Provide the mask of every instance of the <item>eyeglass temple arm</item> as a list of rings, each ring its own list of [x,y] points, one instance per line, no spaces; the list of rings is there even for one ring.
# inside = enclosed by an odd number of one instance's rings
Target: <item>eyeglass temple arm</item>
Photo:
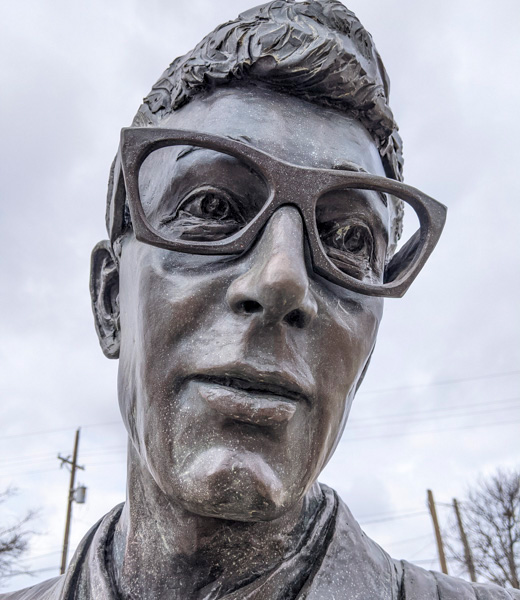
[[[418,250],[421,235],[421,231],[417,230],[414,234],[392,258],[389,262],[385,270],[384,283],[389,283],[393,281],[407,269],[413,261]]]

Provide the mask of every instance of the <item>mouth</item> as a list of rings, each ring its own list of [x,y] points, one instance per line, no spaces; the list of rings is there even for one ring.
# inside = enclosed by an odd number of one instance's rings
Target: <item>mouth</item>
[[[296,384],[279,373],[266,372],[245,375],[231,374],[229,372],[224,375],[214,374],[202,374],[193,378],[199,385],[199,392],[209,406],[224,417],[240,422],[261,426],[272,426],[284,424],[291,420],[295,413],[299,404],[310,404],[309,396]]]

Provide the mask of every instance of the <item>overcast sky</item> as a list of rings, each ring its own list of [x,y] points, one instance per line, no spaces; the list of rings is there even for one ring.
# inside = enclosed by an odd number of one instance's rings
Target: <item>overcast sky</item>
[[[428,487],[440,503],[449,503],[480,475],[519,466],[520,390],[520,246],[519,142],[520,4],[515,0],[440,0],[436,2],[353,0],[348,4],[372,34],[392,80],[391,104],[405,142],[405,180],[448,205],[448,223],[437,250],[404,299],[387,301],[379,340],[369,373],[358,396],[344,437],[321,479],[338,490],[368,532],[393,555],[438,570],[435,544],[425,502]],[[0,524],[33,508],[41,509],[30,553],[24,563],[36,572],[34,577],[20,576],[9,581],[5,589],[18,588],[58,574],[69,474],[59,468],[56,453],[71,454],[75,427],[81,426],[80,463],[87,468],[78,477],[88,488],[87,504],[75,505],[71,541],[73,549],[90,526],[125,496],[125,432],[119,421],[116,394],[116,362],[104,358],[96,342],[88,295],[89,252],[103,236],[106,181],[121,127],[129,125],[143,97],[172,59],[192,48],[206,32],[255,4],[254,0],[125,0],[74,2],[69,0],[4,2],[0,24],[0,199],[0,424],[0,489],[10,485],[19,489],[18,498],[1,507]],[[447,523],[450,508],[439,506],[441,524]]]

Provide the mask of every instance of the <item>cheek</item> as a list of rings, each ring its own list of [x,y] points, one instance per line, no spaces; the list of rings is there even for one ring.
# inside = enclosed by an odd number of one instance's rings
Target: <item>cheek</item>
[[[206,319],[206,314],[211,308],[211,298],[217,294],[205,277],[191,273],[186,273],[177,265],[172,264],[171,254],[131,240],[125,245],[122,256],[120,271],[121,348],[119,366],[119,395],[122,412],[130,432],[134,434],[145,421],[142,413],[150,411],[171,383],[171,376],[190,341],[192,332]]]
[[[374,347],[382,312],[383,300],[372,298],[367,298],[355,303],[342,301],[335,297],[334,301],[327,299],[328,320],[320,335],[319,364],[317,371],[318,382],[322,400],[318,407],[322,424],[321,438],[328,438],[324,449],[328,451],[336,442],[343,429],[360,377]]]
[[[355,384],[375,344],[378,329],[382,314],[382,299],[367,298],[359,302],[354,303],[337,300],[325,333],[328,350],[321,354],[328,359],[322,362],[324,371],[337,373],[335,377],[331,376],[328,380],[332,383],[349,381]]]
[[[121,269],[121,294],[124,301],[121,306],[122,345],[134,353],[142,354],[144,359],[149,356],[152,364],[161,356],[163,361],[168,361],[166,350],[189,339],[191,333],[205,324],[208,314],[216,315],[225,295],[226,284],[225,277],[217,276],[212,278],[210,272],[211,262],[206,260],[206,269],[201,269],[199,264],[194,264],[199,257],[187,261],[185,255],[178,257],[173,253],[156,249],[134,242],[123,252],[126,260]]]

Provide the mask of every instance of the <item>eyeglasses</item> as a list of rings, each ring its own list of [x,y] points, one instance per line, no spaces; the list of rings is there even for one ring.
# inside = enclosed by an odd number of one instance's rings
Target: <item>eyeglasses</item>
[[[276,210],[285,205],[297,206],[303,220],[314,271],[337,285],[362,294],[383,297],[402,297],[422,268],[439,240],[446,218],[446,207],[414,188],[397,181],[363,172],[297,166],[278,159],[239,140],[190,131],[159,128],[124,128],[121,133],[119,161],[124,180],[114,187],[111,221],[113,225],[112,242],[121,231],[126,196],[135,235],[139,241],[177,252],[208,255],[230,255],[244,253],[252,246],[262,229]],[[388,195],[401,199],[415,211],[420,227],[391,259],[387,261],[388,223]]]

